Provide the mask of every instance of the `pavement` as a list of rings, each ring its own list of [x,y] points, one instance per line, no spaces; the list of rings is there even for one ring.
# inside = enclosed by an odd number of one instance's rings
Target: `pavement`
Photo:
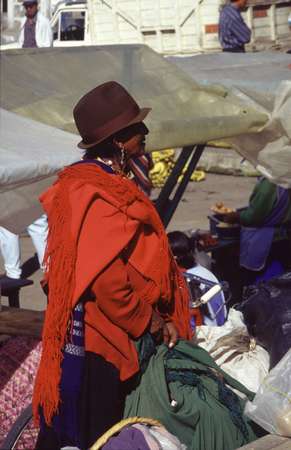
[[[241,207],[246,205],[251,192],[256,181],[256,177],[249,177],[226,175],[222,175],[207,173],[205,181],[194,183],[196,182],[189,183],[186,191],[168,227],[167,231],[179,230],[184,231],[192,229],[208,229],[208,220],[207,216],[211,213],[210,208],[218,201],[223,201],[226,206],[236,208]],[[20,295],[20,304],[21,308],[36,310],[44,310],[46,306],[46,298],[40,287],[40,281],[43,273],[39,270],[30,277],[34,282],[34,285],[23,288]],[[34,255],[34,249],[31,240],[28,236],[23,236],[21,239],[22,261],[24,262]],[[2,304],[7,306],[7,299],[2,296]],[[0,272],[3,272],[3,263],[0,259]],[[158,193],[157,189],[153,194],[154,198]]]

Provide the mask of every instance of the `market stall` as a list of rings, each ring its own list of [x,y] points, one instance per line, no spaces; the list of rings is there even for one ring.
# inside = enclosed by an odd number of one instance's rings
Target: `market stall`
[[[150,130],[150,137],[147,144],[148,151],[182,147],[182,151],[173,170],[156,203],[165,225],[169,222],[203,151],[204,144],[211,140],[225,139],[269,178],[285,186],[291,186],[290,155],[290,123],[286,119],[291,109],[290,97],[291,87],[289,81],[279,85],[277,93],[266,102],[257,92],[243,92],[219,86],[197,84],[187,74],[146,47],[133,45],[90,48],[51,49],[5,52],[2,56],[1,74],[4,85],[1,115],[1,133],[3,137],[0,150],[0,186],[1,202],[0,223],[18,234],[39,212],[37,198],[41,191],[52,182],[54,174],[61,168],[79,158],[74,149],[77,137],[73,132],[72,106],[85,91],[113,77],[112,72],[114,67],[114,78],[126,86],[140,103],[154,108],[147,123]],[[6,322],[9,311],[5,310],[0,315],[0,321]],[[188,167],[178,187],[177,182],[184,168],[188,163]],[[270,164],[270,153],[275,152],[276,164]],[[32,352],[37,347],[39,357],[39,345],[34,342]]]

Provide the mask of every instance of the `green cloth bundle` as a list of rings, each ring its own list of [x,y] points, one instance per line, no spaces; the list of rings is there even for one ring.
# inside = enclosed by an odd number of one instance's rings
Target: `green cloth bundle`
[[[180,340],[173,350],[164,345],[159,346],[149,359],[147,366],[142,365],[143,370],[138,386],[127,396],[124,417],[138,416],[149,417],[159,420],[169,431],[175,435],[186,445],[188,450],[232,450],[256,439],[262,435],[262,431],[243,415],[244,402],[225,385],[231,386],[251,399],[255,395],[219,368],[215,362],[205,350],[190,342]],[[141,339],[137,345],[140,352],[144,352],[145,344]],[[149,353],[147,348],[147,358]]]

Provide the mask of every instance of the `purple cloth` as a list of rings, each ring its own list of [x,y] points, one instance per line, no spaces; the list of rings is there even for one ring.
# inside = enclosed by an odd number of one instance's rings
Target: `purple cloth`
[[[102,450],[151,450],[147,443],[141,431],[133,427],[130,426],[123,429],[116,437],[112,437],[102,448]]]

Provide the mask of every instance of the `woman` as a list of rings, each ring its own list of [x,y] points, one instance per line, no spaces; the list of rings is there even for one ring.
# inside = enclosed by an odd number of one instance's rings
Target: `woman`
[[[149,332],[158,343],[162,341],[173,347],[179,337],[190,338],[187,290],[169,249],[166,235],[159,217],[151,202],[126,175],[129,158],[144,153],[146,129],[142,121],[149,112],[148,108],[141,109],[125,89],[116,82],[108,82],[87,93],[74,108],[74,118],[82,140],[78,146],[86,150],[83,160],[63,170],[55,184],[42,195],[41,201],[48,216],[49,234],[46,255],[47,270],[46,275],[49,294],[43,336],[43,353],[35,384],[33,404],[35,417],[40,416],[41,429],[36,448],[54,450],[66,445],[73,445],[86,450],[110,427],[122,418],[124,401],[133,379],[140,369],[135,341]]]
[[[291,190],[274,184],[264,177],[260,177],[257,182],[250,198],[248,207],[244,209],[226,214],[223,219],[226,223],[237,223],[241,225],[240,240],[240,263],[242,283],[243,286],[253,284],[263,280],[267,280],[280,275],[290,267],[290,246],[291,200]]]

